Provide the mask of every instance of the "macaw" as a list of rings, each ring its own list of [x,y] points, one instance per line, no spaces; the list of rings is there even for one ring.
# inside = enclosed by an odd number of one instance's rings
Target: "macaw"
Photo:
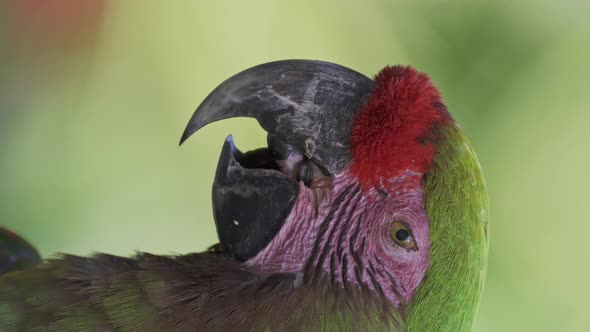
[[[409,66],[387,66],[371,79],[358,72],[333,63],[304,60],[287,60],[263,64],[238,73],[215,88],[197,108],[182,136],[181,143],[208,123],[232,117],[254,117],[268,134],[267,147],[242,153],[229,135],[223,145],[212,189],[213,213],[220,243],[206,252],[175,256],[160,256],[144,253],[128,258],[102,254],[86,257],[63,255],[0,277],[0,331],[56,330],[63,331],[302,331],[470,331],[485,279],[488,245],[488,203],[481,167],[469,141],[442,101],[441,94],[428,76]]]

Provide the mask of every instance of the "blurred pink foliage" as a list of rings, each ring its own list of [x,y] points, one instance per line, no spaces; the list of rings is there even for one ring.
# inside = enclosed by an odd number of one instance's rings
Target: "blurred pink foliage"
[[[5,6],[5,13],[8,13],[7,17],[11,22],[9,30],[12,30],[12,37],[14,41],[19,41],[25,51],[37,51],[56,48],[62,49],[83,48],[91,46],[96,40],[106,6],[106,0],[11,0]]]

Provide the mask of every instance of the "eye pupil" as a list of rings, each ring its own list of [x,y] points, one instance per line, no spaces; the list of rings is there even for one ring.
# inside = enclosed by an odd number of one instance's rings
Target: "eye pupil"
[[[398,229],[395,234],[396,239],[400,241],[405,241],[409,239],[410,235],[408,231],[404,229]]]
[[[398,246],[405,249],[412,250],[417,250],[416,242],[413,234],[411,230],[403,223],[399,221],[395,221],[391,223],[389,230],[389,235],[392,241]]]

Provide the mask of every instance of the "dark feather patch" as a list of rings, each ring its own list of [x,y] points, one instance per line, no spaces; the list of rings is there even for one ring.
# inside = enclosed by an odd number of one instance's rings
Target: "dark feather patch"
[[[89,258],[70,255],[48,261],[39,268],[15,273],[0,278],[0,331],[9,331],[37,329],[123,331],[248,331],[271,330],[324,330],[328,327],[337,330],[388,330],[403,329],[403,324],[395,309],[385,301],[350,285],[343,288],[330,286],[330,277],[325,275],[315,276],[312,284],[303,283],[297,274],[279,274],[261,275],[232,260],[214,254],[204,253],[173,257],[141,253],[132,259],[102,254]]]

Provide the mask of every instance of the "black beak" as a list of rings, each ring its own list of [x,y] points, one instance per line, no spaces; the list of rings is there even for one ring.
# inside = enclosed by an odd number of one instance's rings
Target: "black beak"
[[[361,108],[374,87],[374,82],[360,73],[332,63],[304,60],[284,60],[260,65],[246,70],[230,78],[217,87],[196,110],[182,135],[181,144],[196,131],[212,122],[233,117],[254,117],[269,134],[269,148],[243,154],[234,146],[231,137],[226,141],[220,158],[213,188],[214,216],[223,253],[243,262],[254,256],[269,243],[282,226],[297,197],[298,185],[296,180],[280,171],[276,161],[296,154],[311,162],[329,177],[338,174],[350,161],[349,145],[350,131],[354,117]]]

